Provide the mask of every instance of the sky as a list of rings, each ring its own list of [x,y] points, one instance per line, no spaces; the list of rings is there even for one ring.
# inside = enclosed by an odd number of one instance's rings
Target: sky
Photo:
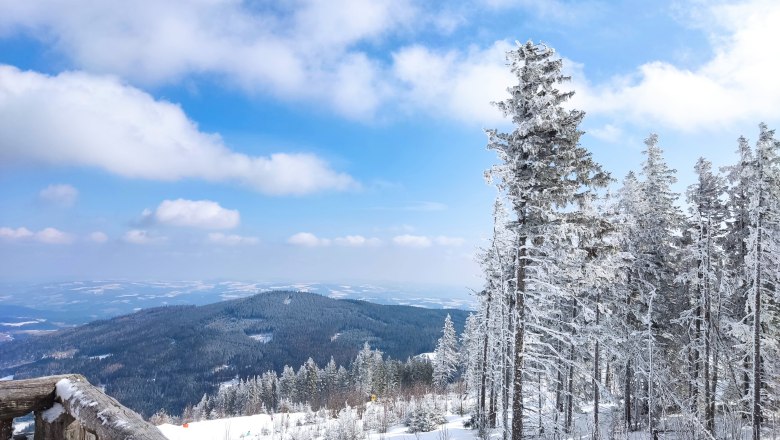
[[[678,169],[678,193],[692,183],[695,160],[703,155],[720,167],[733,162],[739,135],[755,140],[760,122],[780,127],[780,26],[780,2],[660,1],[473,0],[444,2],[418,0],[292,0],[287,2],[227,0],[72,0],[0,1],[0,281],[46,281],[84,279],[174,280],[220,279],[340,282],[410,283],[478,289],[482,283],[475,255],[491,234],[491,206],[496,193],[482,175],[497,159],[486,147],[485,128],[513,129],[491,103],[506,98],[506,88],[517,82],[506,67],[505,54],[519,41],[545,42],[561,57],[575,93],[570,106],[586,111],[581,142],[618,182],[642,163],[643,139],[655,131],[672,167]]]

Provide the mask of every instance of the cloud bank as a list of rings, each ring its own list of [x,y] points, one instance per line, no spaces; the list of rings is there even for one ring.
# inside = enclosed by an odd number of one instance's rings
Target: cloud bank
[[[301,195],[330,190],[341,191],[355,188],[359,185],[349,175],[332,170],[326,162],[313,154],[297,153],[278,153],[267,156],[251,156],[230,150],[218,135],[201,132],[177,105],[159,100],[112,77],[73,72],[50,76],[0,65],[0,159],[6,162],[32,162],[52,165],[93,167],[125,177],[162,181],[176,181],[184,179],[199,179],[217,182],[237,182],[269,195]]]
[[[207,229],[231,229],[237,227],[240,222],[240,214],[238,210],[225,209],[215,202],[207,200],[201,200],[197,201],[181,199],[174,200],[164,200],[156,209],[154,213],[154,220],[159,224]]]
[[[33,232],[25,227],[12,228],[8,227],[0,227],[0,239],[13,242],[21,242],[31,240],[46,244],[70,244],[74,242],[74,237],[70,234],[64,232],[52,227],[45,228],[37,232]]]

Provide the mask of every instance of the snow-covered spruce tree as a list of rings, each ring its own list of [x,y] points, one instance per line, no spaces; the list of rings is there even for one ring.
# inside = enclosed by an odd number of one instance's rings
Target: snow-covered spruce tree
[[[712,173],[712,164],[701,157],[694,168],[699,180],[687,190],[687,198],[690,213],[686,232],[687,244],[683,252],[683,264],[688,270],[682,273],[681,280],[685,282],[688,289],[688,306],[679,321],[686,326],[688,338],[683,355],[689,362],[688,408],[680,408],[684,411],[690,409],[692,413],[710,434],[715,435],[715,394],[717,386],[717,365],[719,357],[716,335],[720,328],[720,313],[723,294],[721,290],[723,286],[723,245],[727,212],[724,199],[725,185],[722,178]]]
[[[630,256],[630,263],[624,272],[623,289],[624,299],[620,314],[620,327],[614,330],[619,330],[618,345],[615,361],[622,369],[623,388],[622,386],[623,418],[627,430],[634,429],[637,410],[635,391],[640,383],[635,377],[634,372],[645,349],[642,338],[636,336],[646,334],[646,326],[642,326],[642,320],[646,313],[640,300],[641,283],[639,273],[639,265],[636,257],[640,243],[640,230],[637,218],[644,202],[640,184],[634,172],[629,172],[623,181],[623,185],[619,192],[618,215],[615,220],[620,232],[621,251]]]
[[[725,399],[724,409],[738,417],[747,416],[751,411],[749,403],[751,378],[749,373],[751,358],[750,344],[746,336],[748,331],[745,327],[749,320],[749,312],[748,297],[750,289],[750,279],[747,267],[748,241],[750,218],[750,187],[753,181],[755,157],[746,137],[739,137],[737,153],[739,158],[736,164],[724,168],[728,182],[728,207],[730,215],[724,247],[726,262],[724,267],[726,284],[732,293],[726,304],[723,337],[728,339],[723,343],[732,349],[725,361],[729,368],[730,374],[726,375],[730,380]],[[737,406],[730,402],[738,402]]]
[[[494,129],[487,131],[489,149],[496,151],[500,162],[488,171],[488,177],[496,182],[509,201],[515,216],[516,250],[516,267],[514,290],[517,312],[517,321],[514,345],[514,371],[512,422],[512,439],[518,440],[524,437],[523,421],[526,373],[525,369],[527,332],[526,319],[529,312],[537,307],[537,299],[545,294],[545,287],[534,280],[534,271],[546,257],[539,250],[551,233],[555,235],[554,225],[564,222],[571,211],[571,207],[595,187],[605,186],[610,178],[591,157],[590,153],[578,144],[582,133],[578,127],[585,114],[581,111],[564,109],[563,104],[574,92],[561,92],[556,88],[569,78],[561,73],[562,61],[554,56],[554,50],[543,44],[535,44],[530,41],[507,53],[507,58],[519,84],[508,88],[510,96],[496,105],[505,115],[511,117],[516,128],[507,134]]]
[[[383,394],[386,390],[387,381],[386,381],[384,364],[382,351],[376,349],[372,349],[366,341],[363,347],[356,357],[352,364],[351,370],[352,379],[356,390],[365,397],[375,394],[379,395]]]
[[[761,124],[759,138],[757,142],[753,178],[749,189],[750,207],[750,218],[748,232],[748,250],[746,260],[750,285],[748,300],[752,313],[752,378],[751,389],[753,440],[760,440],[764,407],[776,399],[778,373],[776,362],[764,362],[768,360],[776,360],[778,355],[777,327],[780,323],[778,311],[780,272],[777,268],[780,264],[780,143],[774,137],[774,131]]]
[[[438,341],[435,351],[435,355],[433,374],[433,384],[440,389],[444,390],[454,377],[459,367],[459,353],[457,335],[449,313],[445,319],[441,337]]]
[[[571,340],[577,341],[579,364],[571,357],[572,365],[579,370],[586,391],[590,380],[590,391],[579,397],[585,401],[593,401],[593,439],[601,439],[600,420],[601,396],[608,378],[609,363],[615,356],[615,348],[619,346],[621,334],[613,329],[619,329],[620,310],[624,297],[622,275],[630,257],[620,251],[620,232],[615,221],[617,208],[608,197],[600,206],[586,204],[579,214],[581,221],[573,223],[576,233],[576,248],[570,255],[580,271],[576,274],[577,286],[573,291],[577,293],[573,298],[579,312],[571,327]],[[571,389],[567,394],[568,404],[566,414],[566,432],[570,432],[573,421],[572,404],[575,397]],[[602,385],[602,371],[606,379]],[[570,374],[569,383],[575,379]],[[610,395],[607,388],[606,396]]]
[[[510,405],[510,390],[512,379],[512,351],[514,340],[514,291],[512,284],[516,251],[513,231],[509,229],[508,215],[500,198],[497,199],[494,205],[494,222],[493,235],[489,247],[481,250],[478,258],[484,272],[486,281],[484,290],[480,294],[478,347],[479,359],[476,364],[480,365],[476,384],[472,389],[476,398],[475,419],[480,429],[497,427],[497,415],[500,410],[504,437],[508,438],[511,433],[508,423],[508,409]]]
[[[634,256],[633,264],[629,271],[629,317],[632,337],[628,342],[633,345],[626,351],[634,355],[627,364],[626,378],[632,382],[625,387],[626,423],[630,426],[633,420],[635,430],[643,420],[651,428],[658,419],[660,407],[674,406],[674,402],[660,402],[659,398],[672,396],[675,392],[674,387],[685,385],[673,379],[686,376],[674,373],[670,370],[677,364],[675,354],[679,352],[678,341],[672,336],[683,331],[675,321],[687,304],[675,280],[678,269],[679,249],[678,237],[682,227],[682,215],[675,203],[679,196],[670,189],[676,181],[675,170],[669,168],[664,159],[657,135],[651,134],[645,141],[646,149],[642,152],[646,155],[641,174],[645,180],[632,182],[631,194],[623,192],[630,199],[623,205],[631,211],[626,212],[630,219],[627,237],[626,250]]]
[[[461,362],[464,367],[464,379],[470,396],[476,401],[479,385],[480,367],[479,342],[480,336],[478,328],[479,324],[478,316],[474,313],[470,313],[466,319],[463,332],[461,335]]]

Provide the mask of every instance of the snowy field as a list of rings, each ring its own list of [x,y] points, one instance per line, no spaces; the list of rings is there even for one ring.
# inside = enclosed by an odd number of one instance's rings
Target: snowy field
[[[335,419],[323,420],[319,419],[307,424],[305,413],[288,413],[290,414],[259,415],[221,419],[189,423],[186,427],[179,425],[163,424],[158,427],[168,439],[175,440],[276,440],[285,439],[298,440],[320,438],[330,438],[329,433],[342,432],[344,427],[339,425],[339,421]],[[475,438],[475,431],[463,427],[463,422],[469,417],[465,416],[447,415],[447,422],[434,432],[410,433],[407,427],[400,425],[393,426],[385,433],[380,433],[375,430],[369,430],[365,434],[359,433],[355,440],[365,438],[372,440],[388,439],[411,440],[471,440]],[[333,438],[349,439],[350,435],[342,437],[333,434]]]
[[[409,428],[401,424],[391,425],[384,434],[375,429],[364,428],[368,423],[364,413],[363,422],[356,415],[356,410],[352,412],[338,419],[303,412],[269,415],[265,414],[194,422],[185,425],[162,424],[158,427],[167,438],[173,440],[388,440],[480,440],[478,431],[463,426],[470,417],[447,413],[445,422],[438,429],[427,432],[411,433]],[[587,406],[576,413],[573,433],[566,435],[547,433],[527,437],[535,439],[546,439],[569,440],[591,439],[592,414]],[[601,439],[642,440],[653,438],[647,431],[625,432],[612,426],[612,412],[616,407],[611,405],[602,408],[603,416],[600,426]],[[665,424],[667,429],[658,433],[658,439],[683,440],[693,439],[690,433],[675,429],[675,417],[670,417]],[[751,439],[750,427],[745,424],[732,431],[724,439]],[[763,439],[780,440],[780,430],[770,428],[764,431]],[[495,428],[489,434],[489,440],[498,440],[502,438],[502,428]],[[722,426],[719,431],[724,432]]]

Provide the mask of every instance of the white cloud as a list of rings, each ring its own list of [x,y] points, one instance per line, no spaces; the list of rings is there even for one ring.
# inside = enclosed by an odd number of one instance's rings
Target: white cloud
[[[33,2],[5,2],[0,20],[0,34],[22,31],[41,36],[45,43],[54,42],[52,49],[66,56],[77,67],[91,71],[116,74],[144,84],[171,83],[191,74],[214,74],[252,93],[261,92],[292,100],[319,99],[348,116],[364,117],[374,111],[381,96],[381,88],[376,85],[382,75],[376,75],[378,62],[368,59],[356,46],[362,43],[375,41],[397,30],[416,17],[417,11],[409,0],[305,0],[258,7],[246,2],[227,0],[189,2],[141,0],[130,3],[119,0],[74,0],[65,4],[56,0],[42,0]]]
[[[33,232],[28,229],[24,227],[20,227],[15,229],[7,227],[0,227],[0,238],[7,240],[19,240],[29,238],[33,236]]]
[[[435,114],[440,114],[444,110],[446,116],[465,121],[483,123],[496,123],[504,120],[501,114],[490,102],[503,100],[506,96],[506,88],[514,82],[513,76],[506,66],[505,54],[513,46],[505,41],[496,41],[493,45],[485,49],[473,47],[465,52],[455,51],[437,52],[423,46],[412,46],[403,48],[393,54],[393,73],[404,86],[401,99],[418,108],[424,109]]]
[[[49,227],[40,231],[35,234],[35,239],[43,243],[52,244],[71,244],[74,240],[72,236],[55,228]]]
[[[78,190],[74,187],[68,184],[53,184],[48,186],[39,192],[40,199],[48,203],[49,203],[65,207],[69,207],[74,205],[78,197]]]
[[[394,243],[399,246],[415,248],[427,248],[434,245],[452,247],[464,245],[465,241],[463,238],[458,237],[440,236],[432,237],[417,235],[405,234],[396,236],[392,239]]]
[[[209,233],[207,237],[208,241],[209,242],[214,244],[234,246],[239,245],[250,245],[258,243],[259,240],[255,237],[235,235],[236,234],[227,234],[216,232],[218,233]]]
[[[587,133],[599,139],[604,141],[613,143],[619,141],[623,134],[622,130],[618,127],[612,124],[605,124],[604,126],[588,129]]]
[[[336,245],[343,246],[352,247],[375,246],[381,245],[381,240],[377,238],[367,238],[361,235],[347,235],[347,236],[335,238],[333,241]]]
[[[331,239],[329,238],[321,238],[309,232],[301,232],[295,234],[288,239],[288,243],[299,246],[310,247],[323,247],[332,245],[347,247],[369,247],[378,246],[383,243],[380,239],[373,237],[365,237],[361,235],[348,235]]]
[[[123,240],[128,243],[142,245],[163,242],[168,238],[164,237],[156,236],[151,235],[148,231],[144,230],[135,229],[127,231],[124,235]]]
[[[74,241],[74,237],[70,234],[64,232],[52,227],[48,227],[34,233],[25,227],[14,228],[4,227],[0,227],[0,238],[9,241],[21,241],[30,239],[47,244],[69,244]]]
[[[205,200],[196,201],[181,199],[174,200],[164,200],[157,208],[154,214],[154,218],[157,223],[176,226],[181,226],[208,229],[232,229],[239,225],[240,221],[240,216],[239,211],[223,208],[216,202]],[[148,217],[148,213],[145,209],[144,213]]]
[[[396,245],[405,247],[422,248],[426,248],[432,246],[432,240],[425,236],[421,236],[406,234],[393,237],[393,241]]]
[[[460,246],[464,244],[465,240],[459,237],[438,236],[434,238],[434,242],[438,245],[445,246]]]
[[[50,76],[0,65],[0,159],[6,162],[25,161],[55,165],[95,167],[121,176],[162,181],[174,181],[190,178],[219,182],[236,182],[270,195],[301,195],[327,190],[347,190],[359,186],[349,175],[332,170],[324,160],[312,154],[300,153],[277,153],[266,156],[250,156],[232,151],[225,146],[219,135],[201,132],[176,104],[156,100],[145,92],[122,83],[117,78],[73,72]]]
[[[447,4],[439,5],[411,0],[304,0],[276,5],[272,8],[256,8],[244,2],[228,0],[180,3],[171,1],[140,0],[135,2],[74,0],[65,4],[56,0],[41,0],[33,2],[15,2],[5,5],[0,21],[0,34],[26,33],[40,36],[52,51],[65,55],[73,67],[96,73],[117,75],[139,85],[156,85],[177,82],[195,75],[209,74],[251,94],[266,94],[285,101],[312,103],[353,119],[372,119],[382,108],[400,105],[413,111],[424,110],[435,115],[478,123],[496,121],[501,115],[488,102],[503,98],[510,75],[505,66],[504,53],[512,44],[500,41],[485,49],[471,48],[465,51],[441,51],[415,45],[399,49],[389,61],[366,50],[396,35],[435,31],[447,34],[468,19],[469,9]],[[571,5],[553,10],[572,10]]]
[[[780,84],[772,73],[780,70],[780,27],[776,26],[780,18],[780,2],[765,0],[756,0],[735,4],[715,4],[698,11],[702,16],[700,25],[709,35],[714,51],[714,57],[699,67],[691,69],[678,67],[667,62],[655,61],[644,64],[629,76],[616,77],[606,84],[592,84],[576,78],[574,104],[593,114],[604,114],[636,122],[649,120],[653,123],[688,131],[704,128],[716,129],[739,122],[777,119],[777,104],[780,100]]]
[[[311,233],[305,232],[300,232],[290,236],[287,243],[298,246],[310,247],[329,246],[331,242],[329,239],[325,239],[319,238],[315,235]]]
[[[95,243],[104,243],[108,241],[108,235],[103,232],[99,231],[95,231],[95,232],[90,233],[88,237],[89,240]]]

